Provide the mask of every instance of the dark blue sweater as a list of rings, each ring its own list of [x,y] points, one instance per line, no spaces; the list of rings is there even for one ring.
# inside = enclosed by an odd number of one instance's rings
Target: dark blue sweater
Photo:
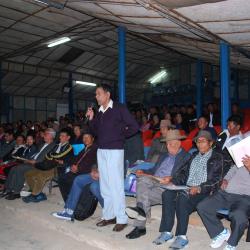
[[[125,106],[119,103],[113,102],[113,108],[108,108],[104,113],[100,111],[97,113],[93,120],[89,123],[91,130],[97,137],[98,144],[98,148],[103,149],[123,149],[124,147],[125,138],[129,137],[133,135],[138,131],[139,127],[137,123],[133,117]]]

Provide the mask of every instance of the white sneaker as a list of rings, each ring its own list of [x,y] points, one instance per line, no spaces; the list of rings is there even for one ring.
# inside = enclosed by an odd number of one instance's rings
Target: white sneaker
[[[211,248],[217,248],[221,247],[225,240],[226,241],[228,240],[230,236],[230,232],[229,229],[225,228],[224,229],[222,232],[212,239],[212,241],[210,245]]]
[[[20,192],[20,196],[22,197],[26,197],[32,194],[31,193],[31,192],[23,190],[23,191]]]
[[[230,246],[232,245],[227,244],[223,250],[236,250],[236,247],[234,246]]]

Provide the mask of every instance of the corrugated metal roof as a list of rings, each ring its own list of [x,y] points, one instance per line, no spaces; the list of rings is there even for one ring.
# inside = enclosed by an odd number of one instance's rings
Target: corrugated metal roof
[[[56,92],[53,88],[60,89],[67,82],[67,71],[78,73],[77,77],[84,79],[88,78],[97,82],[106,81],[113,84],[117,81],[118,61],[118,42],[116,26],[121,25],[127,27],[127,72],[128,94],[137,94],[136,89],[140,92],[145,80],[162,66],[192,61],[197,58],[217,65],[219,61],[219,43],[221,39],[232,45],[231,63],[236,66],[240,60],[240,67],[250,68],[250,1],[240,0],[228,0],[224,1],[208,0],[122,0],[118,1],[110,0],[94,0],[90,1],[78,0],[50,0],[57,3],[66,4],[63,9],[52,8],[32,0],[0,0],[0,57],[6,74],[2,81],[3,90],[12,94],[20,93],[32,95],[45,95],[60,96],[60,90]],[[80,48],[85,52],[76,59],[68,64],[58,62],[59,58],[73,47]],[[62,36],[68,36],[72,38],[72,42],[52,48],[47,48],[46,45],[49,41]],[[79,88],[78,93],[87,93],[92,88]],[[18,89],[17,82],[23,82],[23,90]],[[54,76],[54,81],[47,80]],[[51,69],[58,73],[53,75]],[[15,80],[17,73],[21,75]],[[133,91],[128,89],[133,85]],[[51,91],[47,90],[51,86]]]

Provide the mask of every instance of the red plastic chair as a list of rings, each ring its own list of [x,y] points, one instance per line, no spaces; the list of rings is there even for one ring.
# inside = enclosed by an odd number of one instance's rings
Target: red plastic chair
[[[182,149],[183,148],[186,152],[190,152],[189,151],[192,147],[193,144],[191,143],[193,142],[192,139],[188,138],[184,140],[181,142]]]
[[[222,131],[222,130],[221,126],[217,125],[218,126],[214,126],[214,128],[218,136]]]
[[[147,130],[143,132],[142,133],[142,139],[144,143],[147,139],[152,139],[153,135],[153,131],[151,130]]]
[[[161,136],[161,132],[159,131],[157,131],[153,137],[153,139],[158,138],[162,137]]]
[[[200,129],[196,128],[192,130],[187,137],[187,139],[191,139],[191,140],[195,137],[199,130]]]

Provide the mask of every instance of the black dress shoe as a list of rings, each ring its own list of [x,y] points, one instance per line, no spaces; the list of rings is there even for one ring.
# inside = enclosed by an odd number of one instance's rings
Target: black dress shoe
[[[0,193],[0,198],[2,198],[10,194],[10,192],[5,191]]]
[[[4,198],[7,200],[14,200],[20,198],[20,194],[11,193],[9,194]]]
[[[122,231],[127,225],[128,224],[116,224],[113,229],[113,231],[118,232]]]
[[[108,220],[102,220],[96,224],[96,226],[101,227],[102,227],[112,224],[116,224],[116,218]]]
[[[127,207],[125,210],[126,213],[129,218],[132,219],[143,220],[141,221],[146,220],[146,215],[143,209],[139,207]]]
[[[135,239],[140,237],[146,234],[146,228],[141,229],[137,227],[135,227],[130,233],[126,235],[126,238],[129,239]]]

